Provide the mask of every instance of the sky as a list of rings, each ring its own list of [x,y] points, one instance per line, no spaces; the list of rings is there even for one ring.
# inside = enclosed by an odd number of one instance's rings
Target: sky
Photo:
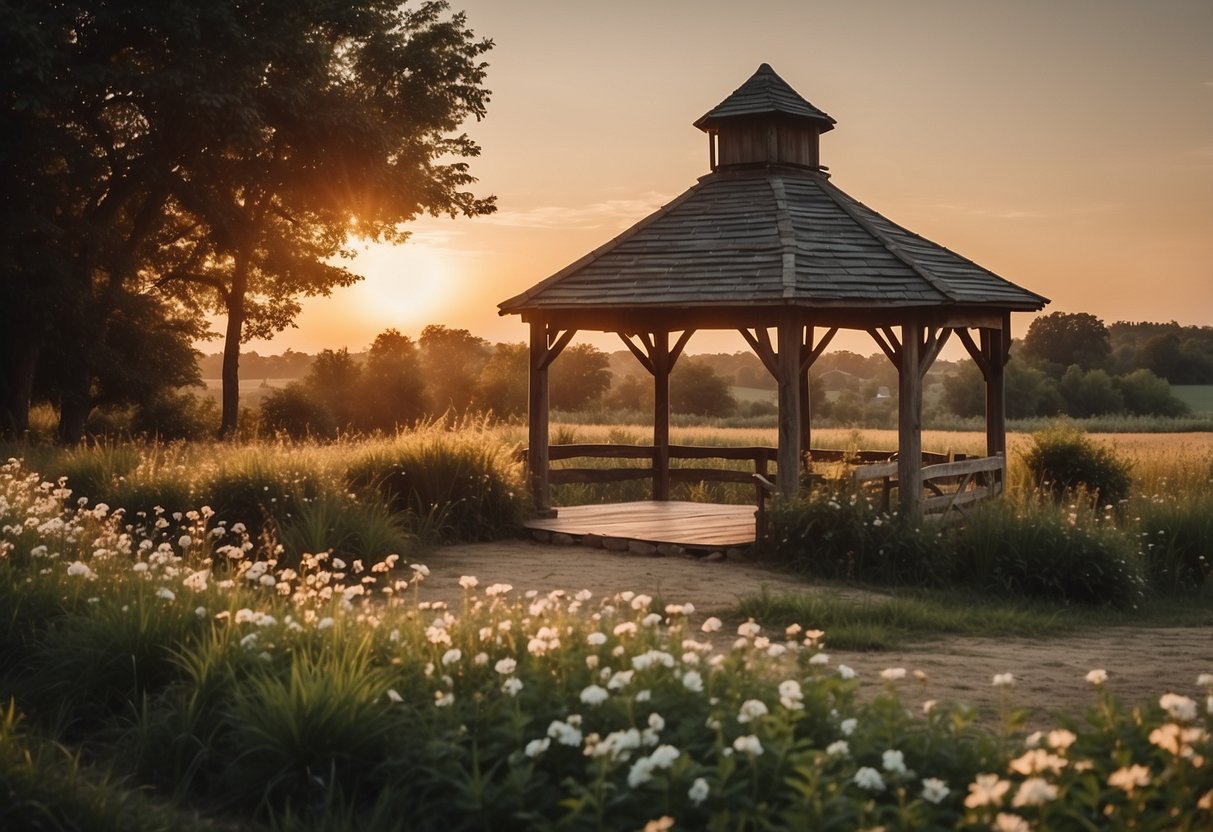
[[[493,92],[485,120],[465,126],[483,151],[471,164],[477,195],[496,194],[499,211],[490,217],[418,220],[408,243],[398,247],[360,244],[352,268],[366,279],[327,298],[306,301],[296,328],[245,347],[263,353],[345,347],[360,351],[389,326],[415,337],[427,323],[463,328],[492,342],[524,342],[528,331],[517,316],[498,317],[496,305],[578,259],[686,190],[709,170],[707,137],[691,123],[730,94],[764,62],[838,125],[821,138],[821,155],[835,185],[892,220],[1053,301],[1044,311],[1089,312],[1108,322],[1151,320],[1213,326],[1213,0],[856,0],[844,3],[813,0],[611,0],[452,0],[476,34],[494,40],[485,86]],[[737,351],[746,347],[735,333],[697,333],[687,352]],[[833,348],[877,352],[865,333],[838,337]],[[622,346],[614,335],[585,333],[577,338],[611,351]],[[1021,336],[1034,316],[1016,314],[1012,328]]]

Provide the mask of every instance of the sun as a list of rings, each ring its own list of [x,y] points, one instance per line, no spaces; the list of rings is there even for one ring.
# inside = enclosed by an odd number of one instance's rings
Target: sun
[[[351,268],[366,277],[350,289],[352,303],[365,323],[379,329],[394,327],[405,331],[417,329],[442,317],[445,311],[457,303],[463,267],[456,253],[418,235],[401,246],[374,244],[360,250]]]

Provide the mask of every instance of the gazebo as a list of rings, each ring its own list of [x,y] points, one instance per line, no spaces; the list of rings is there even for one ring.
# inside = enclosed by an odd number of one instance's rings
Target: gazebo
[[[985,379],[987,453],[991,458],[1005,453],[1004,368],[1009,355],[1011,313],[1040,310],[1049,300],[1010,282],[971,261],[897,225],[837,188],[819,158],[819,139],[836,121],[799,95],[765,63],[744,84],[693,124],[708,135],[711,169],[694,186],[612,240],[500,306],[500,314],[519,314],[530,329],[528,475],[536,509],[550,514],[548,367],[578,330],[616,332],[654,380],[653,446],[633,455],[650,459],[654,501],[670,499],[669,373],[696,330],[738,330],[778,383],[778,445],[775,455],[777,491],[789,497],[799,492],[810,436],[808,370],[840,328],[866,331],[897,368],[899,445],[893,469],[902,510],[917,511],[923,498],[921,419],[924,375],[951,336],[960,339]]]

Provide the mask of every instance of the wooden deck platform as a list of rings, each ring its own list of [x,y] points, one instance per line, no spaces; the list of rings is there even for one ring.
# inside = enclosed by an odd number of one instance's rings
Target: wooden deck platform
[[[579,537],[591,535],[660,544],[667,543],[694,549],[719,549],[752,545],[756,541],[755,506],[669,501],[638,502],[560,507],[555,518],[532,518],[523,524],[528,528]]]

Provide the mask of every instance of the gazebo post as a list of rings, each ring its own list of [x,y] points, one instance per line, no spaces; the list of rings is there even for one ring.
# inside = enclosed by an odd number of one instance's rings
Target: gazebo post
[[[992,456],[1006,451],[1006,410],[1005,367],[1008,360],[1011,339],[1009,313],[1004,313],[1001,330],[981,329],[983,350],[988,357],[989,369],[986,380],[985,411],[986,415],[987,455]]]
[[[550,361],[548,345],[548,327],[545,323],[532,320],[530,324],[528,404],[528,428],[527,473],[535,511],[540,516],[552,516],[556,513],[550,508],[549,483],[549,382],[548,368]]]
[[[898,484],[901,510],[906,513],[919,512],[922,495],[922,460],[921,421],[923,382],[920,367],[920,357],[923,335],[923,326],[920,320],[911,319],[903,322],[898,372],[899,376],[899,395]]]
[[[788,310],[780,316],[777,337],[778,394],[778,427],[777,478],[779,490],[784,497],[793,498],[799,494],[802,462],[802,436],[801,385],[802,327],[794,312]]]
[[[671,367],[669,344],[669,331],[653,332],[653,348],[650,358],[653,366],[654,388],[654,446],[653,501],[665,501],[669,499],[670,481],[670,430],[669,423],[670,413],[669,378]]]

